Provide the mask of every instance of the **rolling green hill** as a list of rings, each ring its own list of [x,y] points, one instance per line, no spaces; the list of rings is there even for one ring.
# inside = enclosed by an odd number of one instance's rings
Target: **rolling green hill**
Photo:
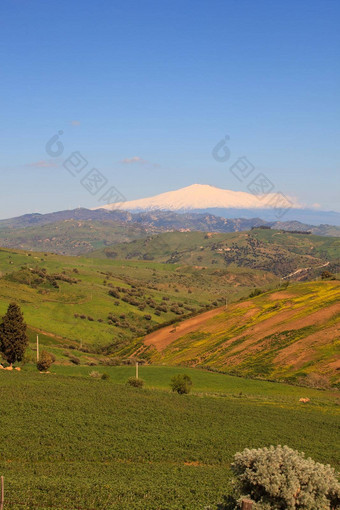
[[[45,253],[16,252],[2,249],[0,253],[0,315],[4,314],[9,302],[15,300],[21,306],[30,329],[32,342],[37,331],[47,336],[41,338],[50,345],[52,337],[54,352],[63,359],[68,359],[70,354],[75,355],[85,362],[91,360],[93,355],[103,355],[113,354],[125,358],[138,340],[157,326],[219,306],[227,299],[232,300],[248,295],[255,286],[277,285],[277,279],[274,275],[258,270],[237,268],[233,270],[213,268],[207,270],[174,264],[161,264],[156,262],[103,260],[75,257],[67,257]]]
[[[326,315],[333,310],[333,299],[339,299],[337,280],[290,286],[292,296],[286,298],[283,290],[288,283],[279,279],[289,272],[295,273],[292,278],[308,279],[324,270],[335,268],[339,239],[261,230],[248,232],[224,234],[174,232],[118,245],[114,251],[97,252],[98,258],[70,257],[47,253],[0,250],[0,315],[4,314],[9,302],[16,300],[23,310],[29,327],[31,346],[29,355],[33,360],[35,337],[39,332],[41,344],[55,354],[59,362],[88,364],[102,362],[118,363],[135,357],[154,363],[198,365],[246,376],[295,380],[312,372],[323,373],[333,382],[337,382],[337,366],[333,363],[337,345],[338,331],[335,317]],[[257,287],[271,292],[237,305],[236,300],[247,298]],[[306,356],[300,355],[301,366],[296,366],[293,345],[300,343]],[[180,337],[185,318],[194,323],[194,329]],[[154,342],[155,335],[166,336],[166,346]],[[313,322],[314,313],[326,314],[321,322]],[[210,320],[213,330],[205,329]],[[252,326],[260,330],[253,336]],[[303,325],[298,321],[300,313]],[[230,307],[225,311],[226,301]]]

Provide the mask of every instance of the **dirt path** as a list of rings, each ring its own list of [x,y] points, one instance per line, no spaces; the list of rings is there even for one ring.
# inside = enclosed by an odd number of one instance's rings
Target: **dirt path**
[[[308,271],[312,269],[317,269],[321,268],[326,267],[330,264],[330,262],[326,262],[326,263],[319,266],[314,266],[316,267],[310,266],[312,267],[301,268],[287,275],[282,277],[282,280],[284,280],[291,277],[304,271]]]
[[[68,340],[63,337],[50,332],[48,332],[32,326],[29,326],[29,330],[30,329],[35,332],[35,333],[44,335],[48,337],[53,338],[60,340]]]
[[[153,345],[158,351],[162,351],[170,344],[177,339],[193,331],[196,331],[199,325],[206,322],[207,320],[216,316],[222,313],[227,309],[223,306],[203,313],[179,323],[175,329],[174,325],[169,326],[156,331],[146,336],[144,340],[144,345]]]

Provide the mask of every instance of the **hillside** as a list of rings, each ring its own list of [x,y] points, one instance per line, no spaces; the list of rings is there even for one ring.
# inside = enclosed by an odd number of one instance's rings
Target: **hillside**
[[[164,263],[173,263],[186,264],[200,267],[204,266],[219,268],[241,267],[271,272],[280,277],[285,277],[298,270],[305,269],[295,277],[304,278],[313,278],[321,273],[322,267],[327,265],[329,270],[338,271],[340,240],[336,238],[330,238],[318,236],[292,233],[273,230],[254,229],[250,231],[226,234],[194,232],[172,232],[109,247],[94,253],[90,256],[120,260],[151,260]]]
[[[28,324],[33,346],[36,332],[47,333],[41,336],[43,345],[51,345],[58,357],[65,360],[73,353],[87,363],[94,354],[127,356],[138,339],[156,327],[221,305],[227,298],[232,300],[247,295],[256,286],[277,285],[278,281],[274,275],[251,269],[205,269],[175,264],[161,264],[143,261],[117,261],[63,256],[46,253],[35,253],[0,249],[0,315],[4,314],[10,301],[16,300],[23,310]]]
[[[79,255],[89,253],[94,250],[118,243],[125,242],[147,236],[145,229],[137,224],[122,224],[119,222],[66,219],[55,223],[47,223],[43,225],[38,225],[14,228],[10,227],[0,228],[0,245],[4,248],[9,248],[17,250],[28,250],[44,252],[57,253],[63,255]]]
[[[184,321],[175,328],[171,327],[162,329],[145,337],[144,344],[152,362],[170,365],[183,365],[225,371],[231,374],[249,377],[260,377],[268,379],[293,381],[307,379],[313,381],[314,374],[323,374],[333,383],[338,383],[340,379],[339,343],[340,337],[340,281],[320,281],[290,284],[286,290],[268,292],[247,300],[232,304],[212,316],[208,314]]]

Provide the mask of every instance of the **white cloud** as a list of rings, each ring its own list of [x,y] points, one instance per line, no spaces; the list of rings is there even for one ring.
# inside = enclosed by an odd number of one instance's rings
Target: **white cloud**
[[[26,165],[30,167],[41,168],[53,168],[58,166],[55,162],[44,160],[39,160],[41,161],[34,162],[30,164]]]
[[[142,164],[148,164],[148,162],[142,158],[138,156],[134,156],[130,158],[126,158],[121,161],[121,163],[126,164],[133,164],[137,163]]]
[[[127,165],[135,164],[146,165],[153,168],[159,168],[162,166],[157,163],[153,163],[142,158],[138,156],[134,156],[130,158],[126,158],[121,161],[122,164]]]

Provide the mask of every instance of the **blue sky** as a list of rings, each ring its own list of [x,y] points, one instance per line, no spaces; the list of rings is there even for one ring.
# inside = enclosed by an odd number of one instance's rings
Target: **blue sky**
[[[144,197],[196,183],[209,184],[228,189],[247,191],[227,169],[238,157],[245,156],[274,183],[276,189],[294,196],[307,205],[318,204],[325,210],[339,210],[340,30],[340,2],[336,0],[206,0],[181,0],[89,1],[3,0],[0,7],[1,175],[0,218],[31,212],[44,212],[77,207],[97,207],[98,199],[81,186],[79,176],[72,177],[61,164],[71,153],[77,151],[88,161],[87,169],[97,168],[128,200]],[[211,150],[224,135],[229,135],[230,161],[225,164],[215,162]],[[54,158],[45,153],[45,144],[61,129],[64,154]]]

